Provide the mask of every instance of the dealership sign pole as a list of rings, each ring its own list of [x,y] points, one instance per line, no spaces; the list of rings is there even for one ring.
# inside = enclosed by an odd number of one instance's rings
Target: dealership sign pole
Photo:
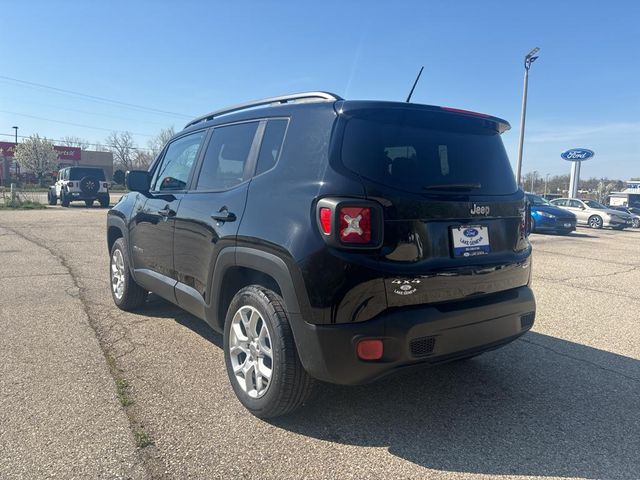
[[[571,198],[577,198],[579,184],[581,163],[591,158],[595,155],[592,150],[581,148],[575,148],[566,151],[561,154],[562,159],[572,162],[570,181],[569,192],[568,196]]]

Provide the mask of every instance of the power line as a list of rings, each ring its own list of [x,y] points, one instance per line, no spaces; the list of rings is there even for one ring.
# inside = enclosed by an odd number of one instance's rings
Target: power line
[[[68,125],[78,127],[91,129],[112,132],[115,130],[113,129],[84,125],[75,123],[58,120],[50,119],[43,117],[36,116],[9,111],[4,110],[0,110],[0,113],[4,113],[12,115],[16,115],[25,117],[35,119],[56,123]],[[130,132],[131,134],[141,136],[150,137],[155,136],[151,134],[138,133],[134,132]]]
[[[109,145],[97,143],[94,143],[82,141],[83,144],[100,148],[107,150],[110,148]],[[138,147],[128,147],[134,150],[143,151],[149,153],[153,152],[151,149]],[[65,143],[67,142],[67,140],[61,139],[54,139],[46,137],[42,137],[52,142]],[[15,134],[0,133],[0,136],[10,137],[11,138],[15,138]],[[25,139],[31,137],[23,135],[18,135],[18,138]]]
[[[129,117],[120,116],[83,110],[76,109],[65,107],[61,107],[54,105],[44,103],[29,101],[21,101],[22,104],[26,103],[42,107],[52,108],[58,110],[84,114],[113,119],[130,121],[133,120]],[[152,125],[165,126],[168,124],[165,122],[156,122],[145,120],[136,120],[135,123],[143,123]]]
[[[59,88],[47,85],[14,78],[6,76],[0,75],[0,79],[5,81],[17,83],[27,87],[44,89],[64,94],[71,95],[88,99],[95,101],[114,104],[134,109],[165,115],[187,118],[193,118],[193,116],[144,106],[107,98]]]

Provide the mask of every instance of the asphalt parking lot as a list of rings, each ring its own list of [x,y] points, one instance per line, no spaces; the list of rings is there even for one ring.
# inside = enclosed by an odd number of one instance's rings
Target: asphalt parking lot
[[[134,314],[121,312],[113,304],[109,290],[104,209],[52,207],[42,211],[0,212],[0,478],[304,478],[530,478],[640,479],[640,231],[579,230],[570,236],[534,235],[534,289],[539,307],[533,331],[508,346],[468,361],[390,377],[372,385],[357,387],[322,385],[308,407],[289,417],[268,423],[249,416],[232,394],[224,368],[221,340],[205,323],[153,296],[146,310]]]

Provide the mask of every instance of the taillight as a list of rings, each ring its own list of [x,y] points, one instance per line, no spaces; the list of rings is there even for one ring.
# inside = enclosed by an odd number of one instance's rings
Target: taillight
[[[384,223],[382,206],[374,201],[342,197],[326,197],[319,200],[315,207],[315,215],[318,227],[324,241],[331,246],[337,248],[362,249],[376,249],[381,247],[383,243]]]
[[[367,207],[342,207],[339,209],[340,227],[339,232],[340,242],[348,244],[366,244],[371,242],[372,235],[371,226],[371,209]]]
[[[319,218],[322,231],[325,235],[331,235],[331,209],[327,207],[323,207],[319,209]]]

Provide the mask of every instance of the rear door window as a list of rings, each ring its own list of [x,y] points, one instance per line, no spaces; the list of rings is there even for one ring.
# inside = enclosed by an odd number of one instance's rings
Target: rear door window
[[[387,112],[381,109],[362,116],[349,119],[345,127],[342,149],[342,162],[347,168],[372,181],[402,190],[413,192],[446,189],[457,190],[464,186],[473,185],[472,192],[496,195],[514,193],[517,188],[512,170],[500,136],[495,130],[486,127],[481,119],[451,119],[449,115],[427,112],[404,110]]]
[[[245,170],[259,122],[250,122],[215,128],[210,140],[206,151],[197,183],[196,190],[227,190],[244,181],[247,176]]]

